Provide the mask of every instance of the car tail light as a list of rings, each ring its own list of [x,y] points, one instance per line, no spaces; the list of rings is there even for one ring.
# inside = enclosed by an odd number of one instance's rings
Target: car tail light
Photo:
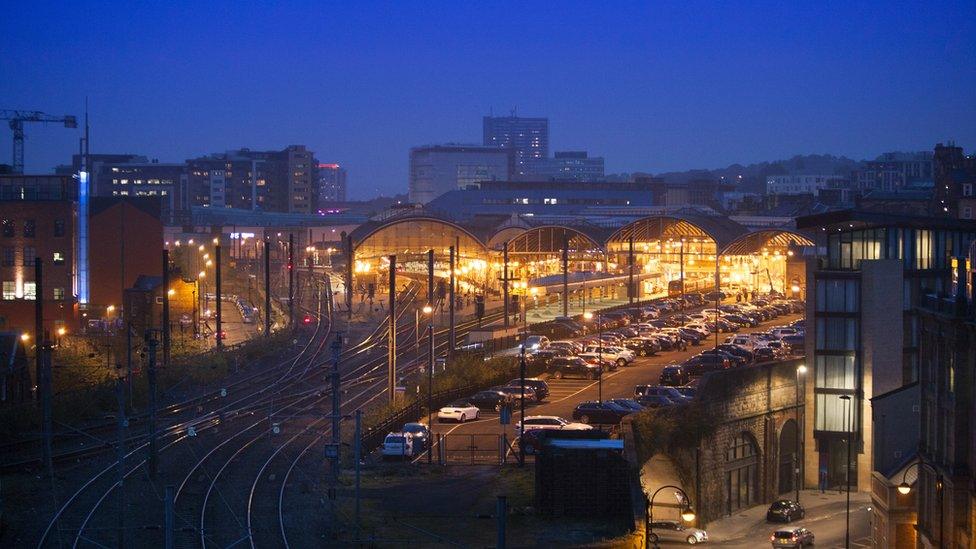
[[[771,542],[775,542],[776,538],[775,535],[770,535],[770,540]]]

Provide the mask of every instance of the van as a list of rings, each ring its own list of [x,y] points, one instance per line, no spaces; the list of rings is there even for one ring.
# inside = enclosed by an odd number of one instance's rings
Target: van
[[[740,334],[727,337],[724,342],[726,344],[730,344],[740,346],[749,350],[753,349],[755,345],[755,340],[750,334]]]

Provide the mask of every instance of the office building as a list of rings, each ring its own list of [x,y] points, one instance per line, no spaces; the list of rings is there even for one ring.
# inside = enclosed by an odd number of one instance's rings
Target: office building
[[[118,163],[93,163],[92,184],[93,196],[99,197],[122,196],[147,197],[160,196],[162,208],[161,215],[169,222],[175,222],[179,216],[187,207],[183,190],[186,184],[185,166],[181,163],[140,162]]]
[[[336,163],[317,163],[316,180],[318,187],[318,209],[322,209],[339,203],[343,203],[347,201],[347,174],[346,170]]]
[[[796,174],[794,175],[776,175],[767,177],[766,190],[767,195],[808,195],[817,196],[822,189],[840,185],[844,182],[844,178],[835,175],[821,174]]]
[[[807,447],[817,449],[806,454],[805,485],[812,488],[824,483],[832,487],[844,486],[847,475],[847,453],[850,448],[851,489],[870,490],[873,470],[886,460],[875,461],[874,400],[919,382],[919,320],[916,308],[925,294],[949,291],[951,275],[950,258],[967,252],[976,235],[976,222],[852,210],[844,210],[797,218],[797,230],[816,231],[821,256],[808,262],[806,279],[808,283],[806,355],[811,378],[806,393],[806,408],[814,413],[804,432]]]
[[[525,162],[523,179],[531,181],[601,181],[605,180],[604,158],[600,157],[589,157],[587,151],[567,151],[565,152],[556,152],[552,158],[531,159]]]
[[[311,213],[317,202],[318,186],[312,184],[312,152],[302,145],[292,145],[281,151],[255,151],[243,149],[191,159],[186,161],[187,193],[187,205],[262,211],[301,213]]]
[[[412,203],[424,204],[449,191],[476,186],[484,181],[510,180],[514,164],[514,153],[509,149],[472,145],[452,145],[415,146],[410,152],[409,199]]]
[[[504,148],[513,150],[515,154],[515,170],[512,178],[522,178],[528,176],[527,164],[532,161],[549,158],[549,124],[547,118],[527,118],[515,116],[513,112],[513,116],[501,117],[487,116],[483,118],[483,144],[487,147]]]

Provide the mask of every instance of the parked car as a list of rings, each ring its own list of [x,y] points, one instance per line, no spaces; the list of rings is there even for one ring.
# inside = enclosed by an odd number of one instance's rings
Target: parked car
[[[557,348],[562,349],[566,349],[572,353],[576,353],[581,352],[583,348],[582,344],[575,341],[569,340],[559,340],[550,342],[549,349],[553,349]]]
[[[665,396],[661,395],[643,395],[636,398],[635,399],[640,405],[646,408],[655,408],[672,406],[676,404],[676,402]]]
[[[584,351],[588,353],[597,353],[601,354],[606,358],[615,362],[618,366],[622,367],[633,361],[636,356],[633,351],[625,348],[605,344],[601,345],[597,344],[589,344],[585,347]]]
[[[768,362],[773,361],[779,358],[778,354],[775,350],[771,348],[766,346],[761,346],[763,347],[758,347],[753,351],[754,355],[754,359],[756,363]]]
[[[414,453],[413,442],[412,437],[404,433],[396,433],[390,432],[384,439],[381,454],[384,459],[413,457]]]
[[[455,421],[462,423],[469,419],[478,419],[480,412],[478,407],[467,400],[457,400],[441,408],[438,412],[438,420],[443,422],[448,420]]]
[[[771,534],[770,539],[773,548],[801,548],[807,546],[814,545],[815,540],[812,532],[806,528],[800,527],[789,528],[777,530]]]
[[[680,386],[685,384],[690,380],[690,376],[686,370],[680,365],[670,365],[672,366],[667,366],[663,369],[658,382],[662,385],[673,386]]]
[[[549,344],[549,338],[542,335],[529,335],[525,340],[523,344],[527,351],[533,351],[545,349]]]
[[[622,398],[613,398],[606,401],[620,406],[631,410],[635,412],[640,411],[644,408],[642,405],[634,399]]]
[[[622,418],[633,411],[609,402],[588,401],[577,405],[573,413],[573,419],[587,424],[619,424]]]
[[[706,351],[692,357],[685,361],[682,365],[692,376],[701,376],[708,372],[725,369],[731,367],[731,362],[727,356]]]
[[[548,397],[550,391],[547,381],[533,377],[531,378],[525,378],[525,383],[527,387],[530,387],[534,390],[537,401],[541,402]],[[521,378],[517,378],[508,382],[508,386],[520,387],[521,383]]]
[[[505,406],[511,403],[511,398],[505,393],[495,390],[487,390],[478,392],[468,398],[468,401],[480,410],[489,410],[500,411]]]
[[[586,352],[575,355],[593,365],[602,367],[602,371],[613,371],[617,369],[617,363],[610,359],[609,355],[601,355],[600,353],[590,352]]]
[[[799,333],[785,336],[781,339],[782,344],[787,347],[790,353],[794,354],[803,352],[805,344],[805,336]]]
[[[412,438],[413,442],[414,450],[418,452],[425,450],[430,441],[431,434],[428,426],[422,423],[407,423],[402,427],[402,432]]]
[[[712,291],[704,294],[703,299],[707,302],[712,302],[725,300],[727,296],[725,293],[718,291]]]
[[[692,399],[696,396],[697,392],[697,387],[689,385],[685,385],[683,386],[675,387],[675,389],[688,399]]]
[[[718,346],[719,350],[728,354],[740,357],[748,363],[752,362],[754,358],[753,352],[734,344],[723,344]]]
[[[677,403],[685,401],[685,397],[673,387],[660,385],[637,385],[635,388],[635,397],[654,395],[663,396]]]
[[[687,527],[676,521],[659,521],[657,520],[649,524],[651,532],[648,535],[648,541],[653,544],[663,541],[675,541],[689,544],[690,545],[706,542],[708,538],[706,531],[696,528]]]
[[[548,369],[556,379],[572,377],[579,377],[587,379],[598,379],[601,375],[601,367],[588,363],[584,359],[577,357],[560,357],[553,360]]]
[[[536,416],[526,416],[524,423],[526,432],[533,429],[560,430],[591,430],[593,427],[584,423],[571,422],[557,416],[538,415]],[[516,422],[516,430],[520,429],[523,422]]]
[[[522,389],[520,385],[510,386],[512,385],[505,385],[503,386],[497,386],[492,388],[491,390],[501,392],[507,394],[516,405],[522,397]],[[527,385],[524,389],[526,402],[533,401],[538,401],[533,388]]]
[[[805,514],[804,508],[799,504],[791,500],[783,500],[774,501],[768,509],[766,517],[767,521],[774,522],[791,522],[795,520],[804,518]]]

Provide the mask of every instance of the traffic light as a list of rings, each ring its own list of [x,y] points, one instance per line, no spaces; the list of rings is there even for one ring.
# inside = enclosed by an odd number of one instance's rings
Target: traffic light
[[[312,318],[311,315],[307,314],[304,317],[303,321],[305,324],[309,324],[312,322]]]

